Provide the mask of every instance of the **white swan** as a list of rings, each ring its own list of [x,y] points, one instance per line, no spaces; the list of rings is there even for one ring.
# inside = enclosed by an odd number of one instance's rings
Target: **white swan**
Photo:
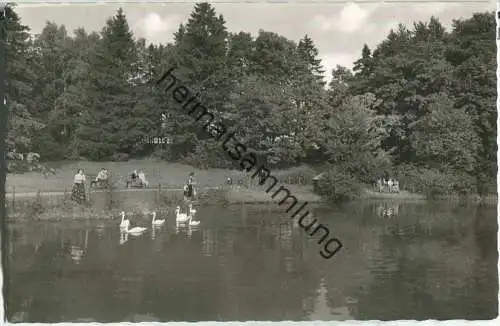
[[[130,225],[130,221],[127,219],[125,219],[125,212],[123,211],[122,210],[121,215],[122,219],[120,224],[120,228],[122,232],[124,232],[128,233],[132,235],[138,235],[143,233],[146,229],[147,228],[141,227],[135,227],[131,229],[129,229]]]
[[[121,213],[121,219],[120,228],[123,229],[128,229],[130,224],[130,221],[127,219],[125,219],[125,213],[123,210]]]
[[[196,226],[200,224],[200,221],[194,221],[193,222],[192,217],[190,217],[189,222],[189,226]]]
[[[188,215],[185,213],[180,213],[180,208],[181,207],[177,206],[176,211],[176,222],[179,223],[186,223],[190,226],[196,226],[200,224],[200,221],[193,221],[192,219],[193,215]]]
[[[190,203],[189,206],[189,213],[191,217],[194,217],[197,211],[197,210],[194,209],[192,203]]]
[[[131,229],[126,229],[126,231],[128,234],[135,235],[139,235],[143,233],[143,232],[147,230],[147,228],[143,227],[135,227]]]
[[[152,225],[156,226],[160,226],[164,224],[165,223],[165,219],[156,219],[156,212],[152,212],[153,217],[152,221]]]
[[[183,223],[188,222],[190,220],[190,216],[189,216],[185,213],[180,213],[180,208],[181,207],[177,206],[175,211],[176,213],[176,222]]]

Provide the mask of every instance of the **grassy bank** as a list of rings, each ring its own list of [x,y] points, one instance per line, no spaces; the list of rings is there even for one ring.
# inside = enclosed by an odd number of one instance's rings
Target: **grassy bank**
[[[122,210],[143,218],[148,219],[144,214],[145,211],[167,212],[172,217],[175,206],[184,206],[182,191],[167,189],[160,187],[146,191],[105,191],[91,194],[87,205],[78,205],[71,200],[69,192],[55,195],[38,192],[35,196],[27,197],[10,196],[7,200],[7,210],[9,222],[41,220],[49,221],[72,220],[116,220]],[[214,204],[267,204],[278,209],[277,201],[271,198],[271,194],[266,193],[261,187],[251,188],[244,188],[236,186],[226,187],[214,189],[201,190],[195,205],[199,207]],[[426,200],[423,196],[402,193],[396,194],[367,193],[367,195],[357,200],[352,204],[373,200],[405,202]],[[310,186],[286,185],[299,202],[320,203],[324,201],[321,197],[313,193]],[[494,196],[484,199],[483,204],[496,206],[497,200]],[[278,199],[282,198],[281,194]]]
[[[139,215],[143,215],[145,211],[173,211],[174,207],[184,205],[182,192],[169,189],[156,188],[149,191],[130,191],[126,192],[112,191],[105,191],[97,193],[91,193],[85,204],[80,205],[71,200],[71,194],[67,192],[55,195],[38,192],[35,196],[25,197],[12,196],[5,202],[9,221],[22,220],[62,220],[67,219],[74,220],[115,219],[120,212],[124,211]],[[209,189],[200,191],[197,201],[197,205],[227,203],[226,196],[228,191]]]
[[[86,205],[79,205],[72,201],[70,191],[56,194],[39,192],[33,196],[25,197],[16,195],[7,197],[7,208],[9,220],[29,219],[34,220],[57,220],[70,219],[75,220],[84,219],[108,219],[115,218],[122,210],[133,213],[140,214],[145,211],[157,210],[173,210],[177,205],[184,206],[182,191],[158,187],[154,189],[131,191],[109,191],[91,192]],[[277,202],[271,198],[271,194],[266,193],[261,187],[251,188],[244,188],[237,186],[225,187],[214,189],[201,189],[198,194],[195,206],[204,206],[214,204],[240,204],[244,203],[255,204],[272,204],[277,206]],[[322,202],[322,198],[312,192],[309,186],[286,185],[291,193],[301,202],[317,203]],[[282,198],[281,194],[278,199]]]
[[[78,168],[82,168],[88,176],[95,176],[101,168],[106,168],[113,174],[112,178],[118,188],[124,188],[124,184],[127,177],[134,169],[143,169],[152,188],[160,184],[165,188],[178,188],[183,186],[189,173],[195,171],[196,181],[199,187],[214,187],[223,185],[227,177],[232,177],[234,185],[239,184],[244,187],[249,181],[247,175],[235,170],[214,169],[200,170],[187,165],[172,163],[156,160],[132,160],[127,162],[68,162],[61,165],[56,171],[56,175],[45,177],[38,173],[33,172],[22,174],[8,174],[6,185],[7,193],[35,192],[39,190],[43,192],[62,192],[71,190],[73,177]],[[291,169],[272,171],[281,183],[292,184],[311,184],[311,180],[317,173],[312,169],[305,166]],[[60,164],[51,164],[52,167]]]
[[[227,203],[253,203],[257,204],[264,203],[277,203],[271,196],[274,192],[266,193],[264,187],[248,188],[250,189],[235,187],[227,190],[225,194]],[[299,202],[319,203],[324,201],[321,197],[314,193],[311,186],[286,185],[286,188],[290,191],[291,195],[295,196]],[[275,198],[279,200],[283,199],[283,194],[280,194]]]
[[[7,175],[7,206],[9,218],[18,219],[23,218],[48,220],[73,219],[108,219],[123,210],[140,212],[145,209],[169,209],[182,202],[182,187],[189,173],[194,171],[200,194],[199,204],[204,205],[214,203],[276,203],[262,186],[257,185],[257,180],[252,180],[250,176],[239,171],[218,169],[199,170],[191,166],[154,160],[133,160],[126,162],[71,162],[61,165],[57,170],[57,175],[46,178],[39,173],[11,174]],[[89,205],[83,206],[77,205],[69,199],[73,176],[78,168],[83,168],[88,176],[95,175],[102,166],[112,171],[115,190],[111,192],[91,192]],[[324,200],[312,191],[311,180],[318,173],[306,165],[292,169],[272,171],[274,176],[301,202],[319,203]],[[367,189],[360,199],[425,200],[425,196],[402,190],[400,193],[380,193]],[[149,190],[133,190],[125,189],[124,182],[126,178],[135,169],[143,169],[151,186]],[[489,196],[480,203],[496,206],[497,196]],[[233,179],[233,185],[229,186],[224,183],[228,176]],[[472,196],[466,199],[478,203],[478,199]],[[464,200],[459,198],[449,197],[440,199],[455,200]]]
[[[183,203],[181,190],[189,173],[194,171],[198,189],[198,205],[205,205],[215,203],[273,203],[271,196],[248,175],[239,171],[218,169],[200,170],[188,165],[178,164],[155,160],[132,160],[127,162],[67,162],[59,166],[56,175],[45,178],[40,173],[8,174],[7,179],[7,206],[9,219],[37,219],[41,220],[84,219],[109,219],[115,217],[122,210],[139,213],[145,210],[163,210],[172,208]],[[112,181],[115,186],[113,191],[91,191],[87,188],[89,203],[84,206],[76,204],[70,199],[73,176],[78,168],[84,169],[88,180],[103,166],[112,172]],[[300,201],[318,202],[322,199],[313,193],[310,186],[312,178],[316,175],[316,171],[307,167],[299,167],[293,169],[272,171],[281,184],[285,184]],[[150,184],[150,189],[125,189],[125,179],[135,169],[143,169]],[[233,185],[229,186],[224,183],[228,176],[233,179]]]
[[[145,210],[167,210],[183,203],[182,193],[181,189],[189,173],[194,171],[198,189],[198,206],[216,203],[275,203],[266,190],[248,175],[241,172],[219,169],[199,170],[187,165],[169,163],[153,160],[137,160],[125,162],[72,162],[61,165],[57,170],[56,175],[46,178],[37,173],[9,174],[7,178],[7,207],[10,220],[27,219],[51,220],[74,219],[112,219],[122,210],[139,213]],[[77,169],[82,168],[88,176],[95,175],[101,167],[109,169],[113,175],[114,190],[110,191],[88,191],[89,204],[84,206],[76,204],[70,199],[73,176]],[[273,171],[273,175],[295,195],[299,201],[320,202],[321,198],[312,192],[311,181],[317,172],[305,166],[292,169]],[[135,169],[143,169],[150,183],[150,189],[125,189],[124,184],[125,178]],[[226,177],[231,177],[233,181],[231,187],[225,184]]]

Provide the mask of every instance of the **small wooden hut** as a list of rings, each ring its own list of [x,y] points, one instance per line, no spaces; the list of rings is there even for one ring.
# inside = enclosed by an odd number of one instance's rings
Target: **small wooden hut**
[[[313,178],[312,181],[312,183],[314,191],[318,193],[319,189],[318,188],[321,181],[325,179],[326,175],[326,172],[323,172]]]

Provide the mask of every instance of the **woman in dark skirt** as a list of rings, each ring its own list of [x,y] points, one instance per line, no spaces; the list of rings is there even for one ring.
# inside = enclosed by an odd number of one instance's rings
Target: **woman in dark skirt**
[[[77,173],[74,177],[74,181],[72,193],[72,200],[73,200],[80,204],[84,203],[86,199],[85,190],[85,185],[86,179],[82,169],[79,169]]]
[[[193,200],[195,193],[194,185],[193,184],[190,178],[188,180],[184,187],[184,201],[187,203]]]

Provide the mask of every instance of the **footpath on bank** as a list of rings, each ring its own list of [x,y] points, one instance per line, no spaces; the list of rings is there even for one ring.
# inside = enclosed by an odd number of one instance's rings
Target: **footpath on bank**
[[[39,195],[42,196],[59,196],[71,193],[68,191],[46,191],[40,190],[38,193],[37,191],[31,192],[22,192],[16,193],[10,192],[6,193],[6,198],[19,197],[26,198],[35,197]],[[115,192],[139,192],[158,191],[158,187],[152,187],[148,188],[136,188],[114,189],[111,191]],[[161,188],[161,191],[182,191],[182,188],[168,188],[164,187],[166,188]],[[99,189],[95,190],[91,190],[92,193],[100,193],[98,192],[104,193],[108,190],[105,189]],[[220,187],[205,187],[201,190],[214,190],[221,189]]]

